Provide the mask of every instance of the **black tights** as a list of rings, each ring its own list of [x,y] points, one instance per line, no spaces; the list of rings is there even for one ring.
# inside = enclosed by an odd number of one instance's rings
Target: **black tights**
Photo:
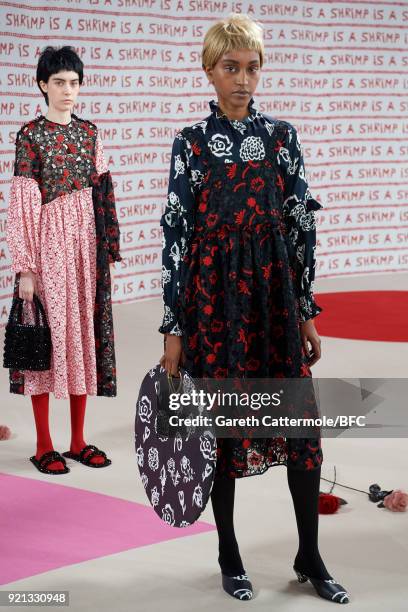
[[[331,578],[320,556],[318,548],[318,502],[321,466],[313,470],[296,470],[287,468],[287,477],[289,489],[293,500],[299,538],[299,548],[294,562],[297,569],[312,577],[323,579]],[[227,575],[233,576],[245,573],[235,535],[233,519],[235,488],[235,478],[218,478],[214,482],[211,494],[212,505],[219,538],[219,562],[222,572]]]

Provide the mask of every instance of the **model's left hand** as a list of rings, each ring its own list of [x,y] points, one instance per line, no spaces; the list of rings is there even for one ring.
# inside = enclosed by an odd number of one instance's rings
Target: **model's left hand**
[[[306,354],[309,360],[307,365],[311,366],[315,364],[321,357],[321,341],[314,324],[313,318],[308,320],[309,321],[301,322],[300,327],[301,340]],[[308,341],[311,345],[311,351],[309,348]]]

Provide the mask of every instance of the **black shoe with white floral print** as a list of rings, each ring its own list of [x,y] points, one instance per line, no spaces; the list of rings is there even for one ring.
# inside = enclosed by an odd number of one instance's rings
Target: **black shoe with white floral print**
[[[252,585],[247,575],[245,574],[234,576],[228,576],[222,573],[222,584],[225,591],[232,596],[240,600],[248,600],[252,599],[253,595]]]
[[[303,583],[309,580],[315,589],[319,596],[333,602],[345,604],[350,602],[349,593],[344,588],[343,586],[338,583],[333,579],[319,579],[307,576],[298,570],[293,566],[295,572],[300,583]]]

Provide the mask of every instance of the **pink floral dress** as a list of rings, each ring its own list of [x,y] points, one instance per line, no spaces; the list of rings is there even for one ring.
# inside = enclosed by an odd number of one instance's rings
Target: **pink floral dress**
[[[95,125],[72,114],[70,124],[59,124],[41,116],[23,126],[17,134],[15,167],[11,185],[6,237],[12,260],[12,269],[16,274],[14,297],[18,296],[20,272],[31,270],[36,274],[37,294],[44,306],[51,331],[52,345],[51,369],[44,372],[10,370],[10,392],[30,395],[53,391],[56,398],[67,398],[69,394],[79,394],[116,396],[116,374],[109,263],[122,260],[119,253],[119,231],[111,176],[104,158],[102,143]],[[29,316],[30,307],[25,304],[25,313]]]

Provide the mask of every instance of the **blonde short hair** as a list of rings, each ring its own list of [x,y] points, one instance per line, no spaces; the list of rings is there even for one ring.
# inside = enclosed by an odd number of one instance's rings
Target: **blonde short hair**
[[[217,22],[207,31],[204,40],[202,52],[202,67],[212,69],[223,55],[233,50],[248,49],[253,50],[259,53],[261,68],[264,61],[264,49],[262,31],[262,26],[251,19],[248,15],[239,13],[231,13],[227,18]]]

